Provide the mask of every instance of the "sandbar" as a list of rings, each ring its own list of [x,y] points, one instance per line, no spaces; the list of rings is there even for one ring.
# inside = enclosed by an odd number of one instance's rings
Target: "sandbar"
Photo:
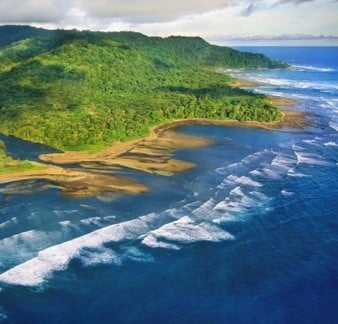
[[[120,192],[132,194],[139,194],[147,191],[147,187],[141,183],[125,177],[88,171],[84,169],[74,169],[55,166],[48,166],[42,170],[28,171],[24,171],[12,174],[4,174],[0,175],[0,183],[8,183],[26,180],[48,180],[52,185],[48,187],[57,187],[66,197],[86,197],[103,194],[111,192]],[[9,189],[3,188],[0,192],[7,193],[15,191],[9,187]],[[17,188],[17,193],[24,191],[24,187],[22,188]]]

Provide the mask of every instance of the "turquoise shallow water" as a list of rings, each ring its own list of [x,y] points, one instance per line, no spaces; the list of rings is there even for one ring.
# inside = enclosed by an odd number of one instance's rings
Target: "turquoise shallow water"
[[[166,323],[225,323],[286,323],[298,321],[309,323],[334,323],[337,317],[338,285],[338,201],[338,176],[337,172],[338,152],[337,48],[253,48],[294,65],[293,70],[263,71],[231,71],[237,75],[264,83],[254,91],[285,95],[298,100],[298,105],[292,109],[309,112],[312,125],[299,132],[287,130],[277,131],[196,125],[179,128],[181,132],[213,138],[214,144],[205,148],[178,151],[175,156],[198,164],[194,170],[171,177],[160,177],[129,171],[121,171],[148,184],[151,191],[141,196],[97,197],[86,199],[69,199],[62,197],[57,189],[45,187],[46,182],[25,182],[18,185],[28,191],[25,195],[10,194],[10,185],[0,185],[0,321],[12,323],[154,323],[160,321]],[[8,147],[21,158],[35,158],[43,147],[5,138]]]

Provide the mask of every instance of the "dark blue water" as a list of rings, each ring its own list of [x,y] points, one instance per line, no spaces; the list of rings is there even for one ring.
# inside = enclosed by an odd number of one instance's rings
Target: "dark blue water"
[[[338,316],[338,133],[338,48],[249,48],[288,62],[294,66],[289,70],[265,71],[232,71],[235,75],[263,82],[255,91],[298,99],[298,104],[291,109],[309,112],[311,125],[298,132],[289,130],[275,131],[198,125],[182,127],[181,132],[213,138],[215,144],[206,148],[178,151],[176,157],[197,163],[195,170],[170,177],[162,177],[129,173],[148,184],[150,192],[139,196],[104,196],[87,199],[66,199],[46,182],[25,182],[18,184],[27,194],[16,194],[12,184],[0,187],[0,321],[11,323],[235,323],[335,323]]]

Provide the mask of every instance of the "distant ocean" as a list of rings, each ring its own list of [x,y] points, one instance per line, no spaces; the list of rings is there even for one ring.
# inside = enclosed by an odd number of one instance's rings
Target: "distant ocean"
[[[338,53],[338,47],[248,47],[240,49],[264,53],[273,58],[285,61],[292,65],[291,70],[266,70],[230,71],[234,75],[262,83],[254,91],[296,99],[298,104],[290,109],[307,112],[311,124],[303,130],[282,129],[274,131],[228,127],[193,125],[181,127],[180,132],[212,138],[215,144],[205,148],[181,150],[175,153],[175,157],[196,163],[197,167],[191,171],[168,177],[154,176],[123,169],[121,173],[142,181],[150,187],[150,192],[137,196],[97,197],[85,199],[69,199],[43,181],[0,185],[0,322],[9,323],[337,323],[338,313]],[[35,158],[47,148],[2,136],[10,152],[21,158]],[[21,195],[10,193],[15,185],[27,192]]]

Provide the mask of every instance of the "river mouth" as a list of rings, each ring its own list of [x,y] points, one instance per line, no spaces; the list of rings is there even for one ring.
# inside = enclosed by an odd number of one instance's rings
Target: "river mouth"
[[[178,150],[204,147],[212,144],[211,139],[183,134],[177,131],[178,127],[191,124],[200,124],[245,127],[254,127],[270,129],[289,128],[303,128],[306,124],[305,113],[289,111],[284,113],[283,121],[270,123],[225,121],[217,121],[202,119],[180,120],[154,128],[150,136],[146,138],[122,143],[117,143],[104,151],[97,153],[71,152],[40,154],[38,158],[46,164],[38,164],[44,167],[41,171],[37,170],[0,175],[0,183],[5,183],[28,180],[49,180],[52,186],[59,188],[66,197],[72,198],[87,197],[116,192],[134,194],[140,194],[147,191],[147,186],[135,180],[119,176],[118,169],[129,169],[164,176],[171,176],[177,173],[189,171],[196,166],[194,163],[173,158],[172,153]],[[17,193],[27,192],[27,189],[22,190],[18,189]],[[7,190],[13,193],[15,186]],[[5,187],[1,192],[7,192]]]

